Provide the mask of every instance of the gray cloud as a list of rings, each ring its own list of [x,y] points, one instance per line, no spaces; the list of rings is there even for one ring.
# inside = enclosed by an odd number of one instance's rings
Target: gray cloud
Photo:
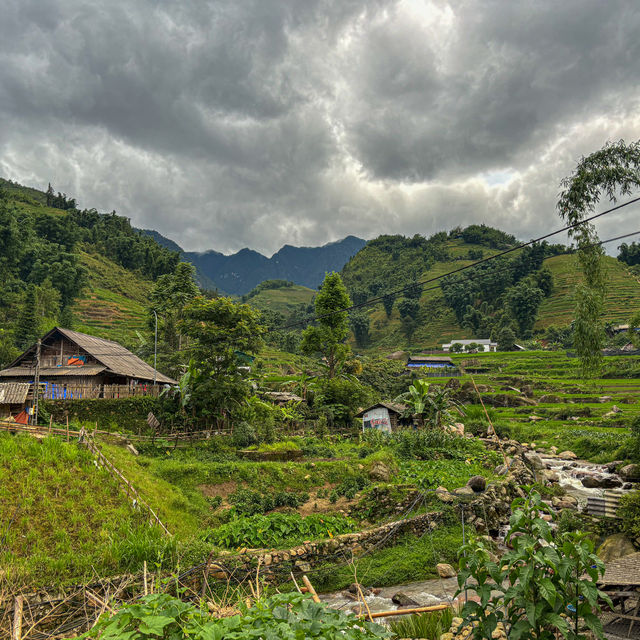
[[[527,238],[559,225],[554,209],[559,183],[581,157],[613,138],[640,138],[640,37],[640,8],[623,0],[548,2],[469,0],[346,0],[181,2],[58,0],[0,0],[0,175],[42,187],[50,180],[56,188],[76,196],[81,204],[128,215],[136,226],[153,227],[189,249],[233,251],[247,245],[270,254],[284,244],[319,244],[353,233],[369,238],[381,233],[429,233],[458,224],[487,222]],[[603,236],[633,215],[626,213],[602,225]]]

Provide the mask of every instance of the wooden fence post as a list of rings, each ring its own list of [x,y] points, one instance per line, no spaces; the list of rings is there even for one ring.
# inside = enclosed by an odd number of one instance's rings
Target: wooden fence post
[[[67,413],[66,420],[66,438],[67,444],[69,441],[69,418]]]
[[[52,428],[53,416],[54,415],[50,414],[49,427],[49,434],[50,436],[52,432]]]
[[[22,634],[22,628],[23,606],[24,603],[22,595],[18,595],[14,601],[14,612],[13,627],[12,640],[21,640]]]

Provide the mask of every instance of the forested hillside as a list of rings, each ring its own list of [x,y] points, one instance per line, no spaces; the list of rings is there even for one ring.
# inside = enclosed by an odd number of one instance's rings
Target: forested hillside
[[[0,291],[0,363],[5,364],[44,332],[55,325],[71,327],[131,344],[135,337],[135,331],[144,321],[144,309],[153,281],[160,275],[173,271],[179,260],[179,255],[160,246],[150,237],[141,235],[132,228],[128,219],[114,213],[100,213],[93,209],[80,209],[74,200],[49,188],[46,193],[0,179],[0,275],[3,285]]]

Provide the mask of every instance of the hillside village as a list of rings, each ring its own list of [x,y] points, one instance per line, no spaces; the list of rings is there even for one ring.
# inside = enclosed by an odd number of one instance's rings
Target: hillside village
[[[316,615],[336,615],[335,624],[353,637],[465,637],[463,606],[483,571],[467,567],[466,554],[495,563],[525,553],[515,536],[530,534],[511,518],[515,509],[540,532],[532,545],[549,546],[556,536],[581,549],[583,567],[610,601],[602,610],[593,598],[586,601],[608,631],[619,633],[633,622],[640,563],[640,447],[639,272],[631,244],[618,258],[604,256],[607,285],[601,316],[604,330],[597,371],[585,375],[584,361],[574,346],[573,295],[583,280],[575,247],[541,242],[519,249],[517,238],[482,224],[423,237],[379,236],[333,269],[315,291],[292,281],[268,279],[240,297],[203,287],[195,268],[117,215],[81,209],[62,196],[54,204],[43,191],[1,181],[3,299],[0,327],[0,636],[12,637],[19,623],[23,638],[74,637],[144,595],[169,621],[177,604],[205,602],[215,626],[241,613],[244,601],[268,603],[270,623],[278,620],[278,602],[302,607],[294,623],[303,626]],[[260,625],[251,606],[242,624]],[[503,638],[503,622],[490,633]]]

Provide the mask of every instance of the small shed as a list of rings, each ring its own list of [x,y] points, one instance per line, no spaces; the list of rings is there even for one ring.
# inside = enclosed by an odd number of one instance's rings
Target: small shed
[[[402,415],[406,408],[404,405],[395,404],[380,402],[360,411],[355,417],[362,417],[363,432],[369,429],[375,429],[390,433],[396,430],[400,426],[404,426],[412,421],[403,419]]]
[[[26,410],[30,404],[28,401],[31,387],[29,383],[6,382],[0,384],[0,420],[10,419]]]

